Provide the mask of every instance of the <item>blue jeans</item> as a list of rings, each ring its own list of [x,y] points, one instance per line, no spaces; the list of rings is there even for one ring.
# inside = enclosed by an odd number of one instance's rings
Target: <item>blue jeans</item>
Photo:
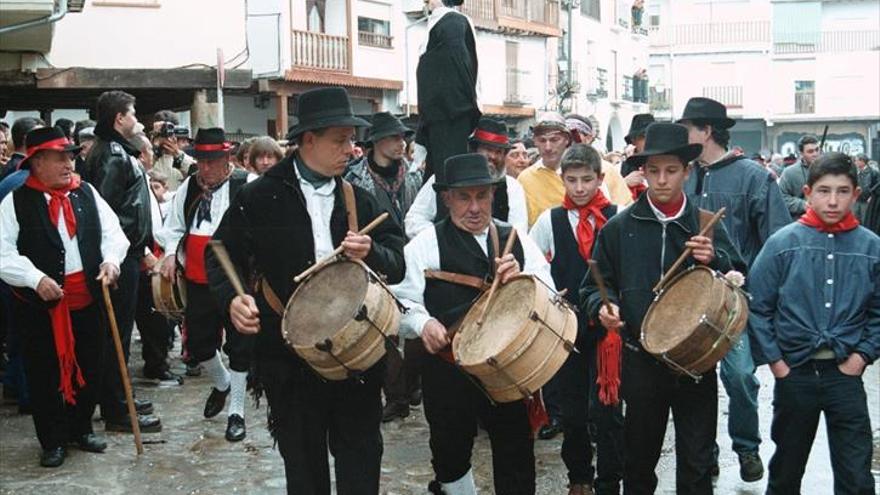
[[[738,454],[757,453],[761,442],[757,407],[760,384],[755,375],[755,367],[750,348],[748,331],[744,331],[739,341],[728,353],[721,362],[720,369],[720,377],[729,398],[728,434],[731,438],[733,450]]]

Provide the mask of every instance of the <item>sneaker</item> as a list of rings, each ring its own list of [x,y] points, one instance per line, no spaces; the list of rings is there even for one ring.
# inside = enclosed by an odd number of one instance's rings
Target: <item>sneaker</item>
[[[158,381],[160,386],[165,385],[163,386],[183,385],[184,381],[184,377],[168,370],[164,370],[158,372],[145,369],[143,373],[145,378]]]
[[[186,368],[185,375],[189,377],[198,377],[202,375],[202,366],[198,363],[190,363],[186,363]]]
[[[740,475],[742,480],[748,482],[752,482],[760,480],[763,477],[764,471],[762,460],[757,452],[749,453],[739,454],[740,470]]]

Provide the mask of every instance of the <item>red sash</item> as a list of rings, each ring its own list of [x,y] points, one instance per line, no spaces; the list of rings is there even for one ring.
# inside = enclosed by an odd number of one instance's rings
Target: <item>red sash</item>
[[[189,234],[185,243],[185,252],[186,258],[184,271],[186,279],[199,284],[207,284],[207,277],[204,258],[205,250],[212,236],[198,235]]]
[[[80,271],[65,276],[64,287],[64,295],[54,307],[49,310],[53,334],[59,366],[59,389],[65,401],[71,404],[75,404],[75,390],[73,380],[76,380],[76,389],[82,389],[86,384],[77,361],[75,351],[75,342],[70,311],[82,310],[94,302],[88,289],[84,272]]]

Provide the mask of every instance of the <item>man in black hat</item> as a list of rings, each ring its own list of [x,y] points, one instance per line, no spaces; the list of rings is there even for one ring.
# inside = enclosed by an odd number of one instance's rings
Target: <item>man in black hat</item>
[[[492,217],[507,222],[523,230],[527,229],[528,217],[524,189],[517,180],[506,175],[505,164],[505,154],[511,147],[505,123],[491,118],[482,117],[468,141],[470,152],[482,154],[488,161],[490,174],[497,180],[492,208]],[[435,222],[444,218],[448,213],[440,193],[434,189],[437,179],[435,175],[426,180],[405,220],[406,231],[408,238],[414,238],[419,232],[432,226]]]
[[[624,429],[625,442],[624,493],[654,493],[657,483],[655,469],[660,456],[670,409],[675,423],[677,493],[703,494],[712,492],[712,453],[717,425],[717,381],[714,369],[704,373],[699,381],[679,374],[652,356],[641,346],[639,334],[643,319],[654,297],[653,287],[685,248],[692,248],[692,253],[684,263],[684,267],[701,264],[722,272],[734,269],[744,272],[746,267],[728,237],[723,224],[716,224],[712,237],[696,235],[701,229],[701,212],[682,190],[689,173],[688,163],[700,155],[703,146],[688,143],[688,129],[678,124],[656,123],[648,127],[645,150],[629,158],[632,166],[643,167],[649,188],[632,206],[612,217],[600,231],[592,253],[607,286],[610,308],[603,304],[600,291],[592,276],[587,276],[581,289],[581,308],[594,321],[600,321],[604,327],[619,329],[623,340],[622,393],[626,405]],[[630,256],[624,248],[638,245],[640,257]]]
[[[368,131],[367,137],[370,147],[366,155],[354,165],[349,167],[345,175],[346,180],[373,194],[380,205],[391,213],[397,223],[402,227],[404,219],[422,184],[422,172],[410,169],[405,158],[406,142],[415,133],[389,112],[379,112],[372,116],[372,125]],[[419,373],[420,362],[424,349],[419,339],[406,339],[403,345],[403,356],[398,348],[388,352],[386,360],[387,372],[383,389],[386,401],[382,417],[384,422],[408,416],[411,403],[420,404]]]
[[[169,280],[179,276],[185,277],[187,301],[184,318],[186,333],[186,351],[191,360],[200,363],[213,382],[213,387],[204,407],[204,418],[211,418],[222,412],[228,395],[232,395],[227,417],[226,440],[233,442],[245,438],[244,405],[247,373],[251,363],[250,349],[253,343],[245,336],[229,330],[224,348],[230,359],[231,374],[225,367],[218,350],[221,346],[224,322],[223,316],[210,292],[205,267],[205,251],[225,212],[245,183],[258,177],[243,170],[234,170],[230,163],[231,144],[226,141],[223,128],[199,129],[193,148],[187,152],[196,159],[197,173],[185,179],[174,196],[170,211],[158,238],[167,255],[161,267],[161,274]],[[178,267],[182,268],[182,275],[178,274]]]
[[[766,169],[752,160],[728,150],[730,135],[728,129],[736,123],[727,117],[725,105],[708,98],[698,97],[689,101],[679,122],[689,129],[689,143],[701,144],[702,150],[694,164],[694,168],[685,184],[685,192],[693,197],[696,206],[713,211],[726,207],[726,213],[722,220],[733,243],[744,260],[750,265],[768,238],[777,230],[789,223],[789,217],[777,183]],[[739,456],[741,478],[745,481],[755,481],[763,477],[763,466],[759,454],[760,438],[757,406],[760,384],[754,374],[756,366],[751,354],[748,335],[745,331],[737,344],[727,353],[721,363],[720,376],[730,399],[728,429],[735,453]]]
[[[379,488],[382,442],[380,428],[382,409],[380,391],[384,368],[383,360],[355,377],[340,381],[324,381],[283,342],[281,328],[283,301],[288,301],[297,287],[294,277],[341,244],[345,257],[361,260],[393,284],[404,276],[403,237],[399,226],[391,219],[381,223],[368,235],[356,234],[357,227],[349,224],[347,212],[356,213],[356,223],[362,227],[384,212],[371,194],[340,179],[351,152],[356,128],[370,125],[353,115],[348,95],[342,87],[313,89],[300,95],[296,109],[298,121],[286,138],[297,143],[296,151],[240,190],[212,238],[223,242],[234,265],[254,289],[246,296],[238,296],[212,251],[206,255],[209,284],[219,306],[241,334],[256,334],[254,357],[257,385],[267,394],[270,429],[284,459],[288,493],[330,494],[331,484],[327,452],[328,444],[335,459],[336,489],[339,493],[376,494]],[[347,206],[345,196],[353,196],[353,205]]]
[[[633,154],[640,153],[644,150],[646,128],[651,124],[655,122],[654,116],[648,113],[634,115],[628,132],[624,139],[627,145],[627,158]],[[637,169],[633,169],[625,160],[621,167],[621,175],[623,176],[632,195],[633,200],[637,199],[646,188],[643,171]]]
[[[443,196],[449,215],[429,229],[422,230],[406,247],[406,279],[392,289],[408,309],[401,319],[401,333],[420,335],[428,352],[423,364],[423,388],[425,413],[430,429],[430,443],[435,480],[430,489],[434,493],[455,495],[475,493],[470,459],[478,418],[489,432],[492,448],[495,492],[507,494],[535,493],[535,474],[532,433],[525,401],[493,405],[473,382],[469,381],[454,365],[447,330],[465,315],[484,287],[482,282],[498,276],[502,284],[520,271],[536,275],[550,287],[555,287],[546,259],[524,230],[517,229],[518,236],[511,254],[500,258],[494,246],[504,246],[514,226],[492,218],[493,193],[498,180],[490,173],[486,158],[479,153],[454,156],[446,162],[446,183],[433,185]]]
[[[65,461],[67,443],[74,443],[83,451],[103,452],[108,445],[93,433],[92,418],[98,398],[106,324],[103,315],[100,283],[114,284],[119,276],[119,266],[126,254],[128,243],[115,214],[92,186],[84,184],[73,171],[73,156],[80,151],[58,128],[38,128],[26,136],[27,154],[19,166],[31,171],[24,185],[5,197],[0,206],[0,276],[16,293],[14,309],[20,333],[36,432],[42,448],[40,464],[46,467],[58,467]]]

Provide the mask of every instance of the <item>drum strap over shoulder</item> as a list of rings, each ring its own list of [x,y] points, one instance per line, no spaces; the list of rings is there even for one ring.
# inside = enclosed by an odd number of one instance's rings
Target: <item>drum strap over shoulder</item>
[[[424,275],[426,279],[433,279],[473,288],[482,291],[487,290],[490,285],[482,278],[475,276],[451,272],[439,270],[425,270]]]
[[[359,228],[358,229],[357,209],[355,200],[354,189],[351,183],[343,179],[342,181],[343,193],[343,198],[346,210],[348,222],[348,229],[352,232],[358,232]]]
[[[267,303],[274,312],[280,316],[283,316],[284,310],[284,306],[275,292],[264,278],[261,276],[257,279],[256,286],[256,290],[262,293]]]

